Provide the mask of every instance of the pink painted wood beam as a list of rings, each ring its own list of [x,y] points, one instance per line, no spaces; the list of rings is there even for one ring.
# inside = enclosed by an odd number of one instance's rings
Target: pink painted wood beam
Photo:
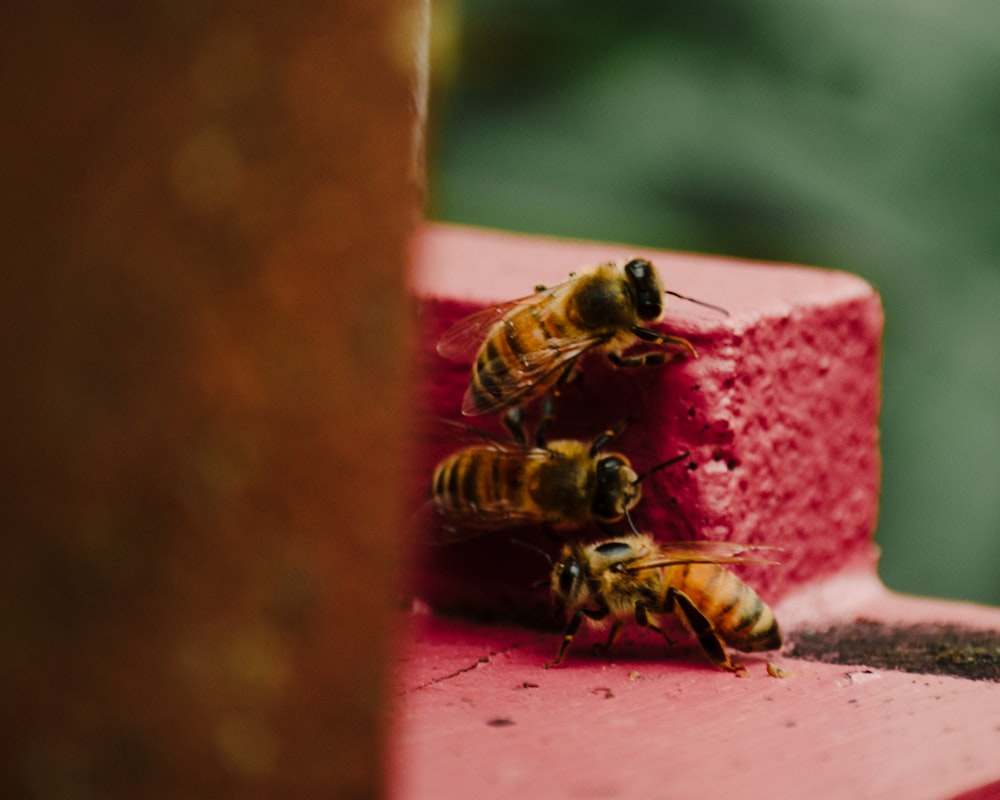
[[[552,434],[590,439],[610,426],[629,425],[612,446],[627,455],[640,470],[689,450],[691,458],[650,478],[634,517],[639,527],[664,540],[718,539],[784,547],[780,568],[752,567],[742,573],[772,602],[844,570],[872,574],[877,554],[871,539],[876,522],[880,467],[878,444],[882,311],[877,293],[860,278],[841,272],[654,251],[612,244],[574,242],[431,225],[414,241],[413,289],[420,300],[421,334],[417,343],[426,427],[413,474],[414,495],[423,491],[434,464],[458,446],[432,423],[436,417],[458,420],[470,366],[445,359],[434,350],[438,339],[456,320],[486,305],[530,294],[537,284],[554,285],[586,265],[638,256],[652,260],[667,288],[727,308],[728,316],[671,297],[660,329],[690,339],[700,356],[658,368],[616,369],[599,355],[583,360],[581,377],[562,390]],[[545,569],[501,535],[451,547],[423,551],[415,576],[418,595],[436,607],[537,615],[546,603],[525,600],[525,590]],[[498,431],[494,418],[472,417],[465,420]],[[594,528],[579,535],[595,537]]]
[[[585,648],[559,669],[543,670],[540,663],[551,655],[558,636],[523,629],[452,621],[425,614],[408,616],[395,705],[395,757],[390,780],[394,800],[505,800],[512,797],[580,798],[707,797],[832,800],[856,798],[867,800],[983,800],[1000,797],[1000,683],[771,657],[789,677],[773,679],[764,671],[765,656],[742,656],[750,675],[741,679],[711,668],[695,647],[679,647],[667,654],[660,641],[633,632],[612,658],[592,656]],[[946,603],[920,606],[921,619],[935,618],[938,611],[963,619],[965,610]],[[1000,611],[990,610],[992,625],[1000,625]]]
[[[669,288],[729,308],[729,317],[674,300],[660,329],[690,338],[701,358],[658,368],[621,373],[595,359],[559,399],[555,434],[588,437],[621,420],[631,423],[615,445],[641,469],[687,449],[696,468],[669,469],[652,479],[635,517],[661,539],[728,539],[782,546],[780,566],[741,568],[740,574],[771,603],[788,639],[783,653],[740,655],[749,672],[743,680],[714,669],[690,641],[667,649],[660,638],[632,628],[606,657],[591,654],[596,635],[582,632],[563,667],[544,670],[560,639],[555,631],[482,623],[484,613],[552,622],[546,591],[530,588],[547,570],[545,563],[497,534],[446,547],[414,547],[411,577],[415,610],[402,619],[391,790],[398,800],[513,797],[648,797],[889,798],[982,800],[1000,796],[1000,683],[901,671],[880,665],[875,645],[853,663],[823,663],[791,656],[809,633],[872,625],[905,652],[912,626],[1000,631],[1000,609],[892,595],[877,579],[878,431],[882,315],[878,297],[864,281],[844,273],[648,251],[616,245],[559,241],[431,225],[415,241],[412,286],[419,300],[422,335],[417,343],[426,432],[414,453],[413,493],[419,496],[436,461],[457,445],[437,433],[432,417],[457,418],[469,368],[440,358],[433,345],[446,327],[475,308],[528,293],[536,283],[552,284],[583,265],[637,255],[653,260]],[[517,533],[552,548],[536,530]],[[468,622],[438,615],[438,611],[465,612]],[[499,432],[495,419],[474,422]]]

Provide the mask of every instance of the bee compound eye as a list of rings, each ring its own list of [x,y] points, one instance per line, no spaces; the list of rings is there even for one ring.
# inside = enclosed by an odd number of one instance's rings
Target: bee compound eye
[[[633,259],[628,262],[624,268],[629,277],[637,282],[641,282],[651,272],[653,268],[651,263],[644,259]]]
[[[651,263],[643,259],[634,259],[626,264],[625,271],[635,293],[637,314],[643,321],[650,321],[658,319],[662,313],[663,305],[662,289],[655,269]]]
[[[598,461],[596,468],[598,481],[605,484],[618,475],[627,465],[624,459],[618,456],[606,456]]]
[[[622,482],[621,477],[627,465],[624,460],[616,456],[609,456],[599,460],[596,466],[596,486],[592,511],[598,519],[611,520],[618,518],[622,512],[620,506],[622,495]]]
[[[559,591],[561,595],[568,596],[572,593],[574,588],[579,580],[581,575],[581,571],[579,566],[575,559],[570,559],[559,566]]]

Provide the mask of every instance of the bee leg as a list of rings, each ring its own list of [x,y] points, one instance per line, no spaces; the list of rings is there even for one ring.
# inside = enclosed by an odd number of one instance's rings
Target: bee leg
[[[594,457],[614,439],[620,435],[625,426],[621,425],[618,429],[608,429],[595,438],[591,445],[589,452],[590,457]]]
[[[540,420],[536,432],[536,442],[537,446],[544,449],[546,446],[548,429],[550,428],[554,418],[555,397],[559,394],[561,387],[569,381],[574,371],[575,363],[570,363],[557,379],[551,391],[546,392],[542,399]]]
[[[611,352],[608,353],[608,358],[615,366],[623,368],[633,368],[647,366],[657,366],[667,363],[677,357],[679,353],[670,353],[663,351],[651,351],[629,356],[623,356],[617,353]]]
[[[662,628],[659,624],[649,617],[648,610],[644,603],[638,602],[635,607],[635,619],[637,624],[642,627],[646,627],[661,635],[669,646],[673,646],[674,642]]]
[[[616,366],[622,368],[628,368],[639,367],[647,365],[656,365],[664,363],[666,359],[666,354],[657,352],[640,355],[635,355],[627,357],[612,351],[607,352],[608,359]],[[654,358],[654,356],[659,356],[659,358]]]
[[[554,418],[554,396],[552,392],[547,392],[543,397],[541,405],[541,417],[536,432],[535,438],[537,447],[545,449],[547,445],[547,432]]]
[[[558,396],[561,388],[575,379],[580,374],[575,361],[572,361],[566,366],[553,385],[551,392],[552,396]]]
[[[623,627],[624,621],[619,619],[614,622],[607,639],[604,643],[596,643],[593,648],[594,655],[601,655],[607,653],[611,648],[617,639]]]
[[[747,670],[743,665],[732,662],[729,657],[722,641],[709,620],[705,616],[686,595],[674,588],[670,588],[667,593],[667,606],[672,608],[681,618],[689,629],[697,638],[704,652],[713,663],[720,668],[738,674],[743,673]]]
[[[571,643],[578,631],[583,620],[584,616],[594,620],[603,619],[609,613],[608,609],[603,607],[598,609],[581,608],[574,613],[566,627],[559,649],[555,658],[544,662],[543,666],[547,669],[557,666],[562,662]]]
[[[527,445],[527,440],[524,428],[524,411],[522,406],[514,406],[506,411],[502,417],[502,423],[514,441],[519,444],[523,445]]]
[[[698,354],[692,344],[686,339],[661,333],[637,326],[635,326],[630,330],[636,337],[642,340],[666,345],[672,349],[685,351],[692,358],[697,358]]]
[[[559,648],[556,657],[545,662],[543,665],[546,669],[554,667],[560,664],[563,660],[567,651],[581,624],[584,616],[584,609],[579,609],[574,614],[567,625]]]

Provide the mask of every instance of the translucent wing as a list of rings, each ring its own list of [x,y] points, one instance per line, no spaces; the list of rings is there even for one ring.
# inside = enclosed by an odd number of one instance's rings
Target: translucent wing
[[[471,362],[493,327],[512,310],[519,305],[533,301],[538,295],[532,295],[487,307],[460,319],[443,334],[437,345],[437,350],[439,354],[452,360]]]
[[[537,515],[528,514],[522,509],[507,508],[506,510],[499,504],[492,509],[490,514],[470,515],[458,517],[451,516],[447,517],[438,516],[435,524],[430,529],[432,534],[424,540],[429,544],[449,544],[463,541],[508,528],[524,525],[536,524],[542,521]]]
[[[567,338],[547,340],[545,349],[525,354],[513,362],[500,358],[490,360],[481,365],[480,374],[490,374],[494,394],[487,395],[477,391],[471,382],[464,396],[461,410],[464,415],[477,415],[500,412],[540,394],[557,382],[567,367],[588,350],[602,343],[601,337]]]
[[[780,551],[782,548],[765,545],[752,545],[730,542],[701,541],[658,543],[656,550],[629,563],[626,568],[628,572],[638,572],[642,570],[682,564],[701,563],[726,564],[778,564],[775,560],[764,557],[768,552]]]
[[[488,446],[493,449],[523,452],[529,449],[528,445],[523,444],[512,439],[509,434],[500,434],[492,432],[471,424],[441,417],[432,419],[432,433],[439,438],[444,438],[459,445],[470,446]]]
[[[492,523],[479,521],[474,518],[445,516],[439,513],[435,508],[433,501],[427,499],[418,510],[410,516],[409,525],[410,535],[419,543],[430,546],[451,544],[479,537],[506,527],[513,527],[520,524],[528,524],[538,520],[510,521],[503,522],[497,521]],[[495,518],[499,521],[499,515]]]
[[[544,306],[561,293],[574,281],[572,279],[551,287],[541,289],[530,295],[488,306],[461,319],[446,331],[437,344],[438,353],[447,358],[459,361],[472,361],[493,327],[510,312],[519,306],[534,305]]]

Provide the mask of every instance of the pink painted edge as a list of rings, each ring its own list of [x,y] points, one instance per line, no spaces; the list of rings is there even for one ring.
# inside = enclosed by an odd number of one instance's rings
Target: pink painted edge
[[[616,659],[598,658],[581,651],[563,669],[541,669],[559,636],[510,626],[485,626],[424,615],[408,615],[408,637],[399,674],[392,779],[395,800],[445,800],[470,797],[487,800],[528,793],[532,796],[729,796],[824,800],[854,797],[921,800],[982,799],[1000,780],[1000,684],[805,661],[767,654],[743,658],[751,673],[742,680],[715,670],[694,650],[682,647],[661,658],[658,645],[636,637]],[[1000,622],[1000,609],[894,595],[869,578],[861,598],[867,593],[866,617],[914,622],[946,621],[973,626]],[[766,675],[765,664],[772,661],[790,675],[782,680]]]
[[[655,263],[669,289],[723,306],[731,313],[728,320],[674,298],[669,299],[667,315],[685,317],[685,324],[698,329],[710,330],[723,326],[737,331],[761,315],[785,316],[794,307],[875,295],[873,287],[858,276],[840,270],[653,249],[612,242],[577,241],[448,224],[426,223],[411,241],[410,288],[417,296],[442,298],[483,305],[532,294],[535,283],[550,285],[566,280],[569,273],[598,263],[644,257]],[[467,270],[455,271],[449,257],[457,248],[475,254]],[[748,265],[765,272],[767,279],[747,283]]]
[[[1000,630],[1000,608],[965,602],[900,594],[886,588],[871,567],[861,563],[856,563],[822,580],[799,587],[776,604],[773,609],[783,628],[787,631],[815,628],[860,618],[875,620],[892,624],[942,623],[987,630]]]

